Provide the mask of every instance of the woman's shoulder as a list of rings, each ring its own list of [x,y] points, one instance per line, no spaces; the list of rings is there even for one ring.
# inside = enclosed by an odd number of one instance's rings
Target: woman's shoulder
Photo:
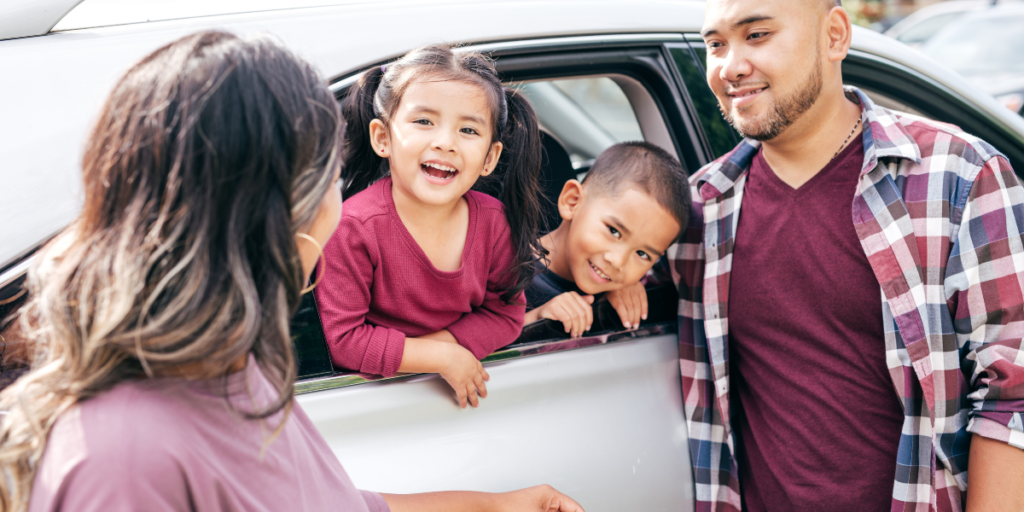
[[[32,510],[55,510],[72,506],[77,510],[102,510],[140,502],[142,492],[174,496],[184,483],[175,454],[181,447],[176,427],[181,421],[166,404],[170,400],[158,393],[149,392],[133,383],[123,383],[110,390],[73,406],[59,416],[53,427],[34,482],[30,501]],[[156,510],[164,510],[167,504],[145,499]]]
[[[171,449],[182,432],[178,426],[188,420],[188,415],[181,406],[181,402],[163,390],[146,382],[130,381],[120,384],[108,391],[75,405],[59,417],[55,424],[50,446],[64,446],[64,440],[75,439],[84,441],[85,452],[79,455],[104,459],[122,456],[128,451],[133,451],[140,456],[152,456],[151,450],[162,450]]]

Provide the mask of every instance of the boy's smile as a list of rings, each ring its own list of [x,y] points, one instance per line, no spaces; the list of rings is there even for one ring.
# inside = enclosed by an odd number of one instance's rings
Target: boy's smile
[[[681,228],[671,213],[661,206],[649,195],[633,187],[614,194],[599,192],[591,193],[582,185],[571,179],[559,199],[559,209],[563,219],[562,225],[545,238],[545,245],[551,252],[551,271],[573,282],[588,295],[616,290],[640,280],[676,238]]]

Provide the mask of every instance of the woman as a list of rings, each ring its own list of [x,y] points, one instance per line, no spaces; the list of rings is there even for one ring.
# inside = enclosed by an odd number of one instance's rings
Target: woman
[[[0,394],[0,407],[9,411],[0,425],[0,509],[5,511],[180,510],[446,510],[582,510],[575,502],[547,486],[500,494],[453,492],[422,495],[383,495],[357,490],[293,397],[295,370],[288,323],[324,245],[338,224],[341,208],[338,180],[341,124],[335,100],[314,70],[269,39],[243,40],[226,33],[208,32],[189,36],[155,51],[127,72],[108,99],[90,139],[84,159],[85,204],[79,219],[42,250],[29,276],[30,300],[22,312],[21,328],[37,349],[32,370]]]

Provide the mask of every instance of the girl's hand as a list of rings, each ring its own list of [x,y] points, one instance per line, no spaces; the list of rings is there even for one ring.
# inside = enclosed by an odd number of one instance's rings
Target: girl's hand
[[[564,292],[536,309],[540,318],[548,319],[562,322],[565,328],[565,332],[570,333],[571,337],[579,337],[585,331],[589,330],[593,321],[593,311],[591,306],[594,300],[592,295],[581,296],[575,292]]]
[[[487,394],[485,382],[489,380],[489,374],[484,370],[480,361],[468,350],[460,345],[452,343],[444,343],[449,350],[444,367],[438,372],[456,392],[460,408],[466,408],[467,402],[475,408],[479,406],[479,398],[485,398]]]
[[[505,493],[499,495],[499,503],[495,510],[503,512],[584,512],[582,507],[572,499],[556,490],[548,484]]]
[[[619,315],[622,323],[627,329],[635,329],[639,327],[640,321],[647,319],[648,307],[646,291],[644,285],[638,282],[615,291],[608,292],[607,299]]]

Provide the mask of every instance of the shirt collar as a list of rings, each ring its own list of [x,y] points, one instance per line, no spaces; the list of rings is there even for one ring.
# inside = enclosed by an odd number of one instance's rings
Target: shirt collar
[[[863,92],[854,87],[843,87],[848,97],[861,105],[865,120],[862,132],[864,147],[864,162],[861,173],[862,175],[876,167],[879,158],[888,157],[907,159],[921,164],[920,148],[902,124],[896,114],[888,109],[876,106]],[[716,198],[734,186],[739,179],[749,168],[762,143],[751,139],[744,139],[736,148],[711,164],[706,173],[698,179],[697,186],[702,198],[706,201]]]

